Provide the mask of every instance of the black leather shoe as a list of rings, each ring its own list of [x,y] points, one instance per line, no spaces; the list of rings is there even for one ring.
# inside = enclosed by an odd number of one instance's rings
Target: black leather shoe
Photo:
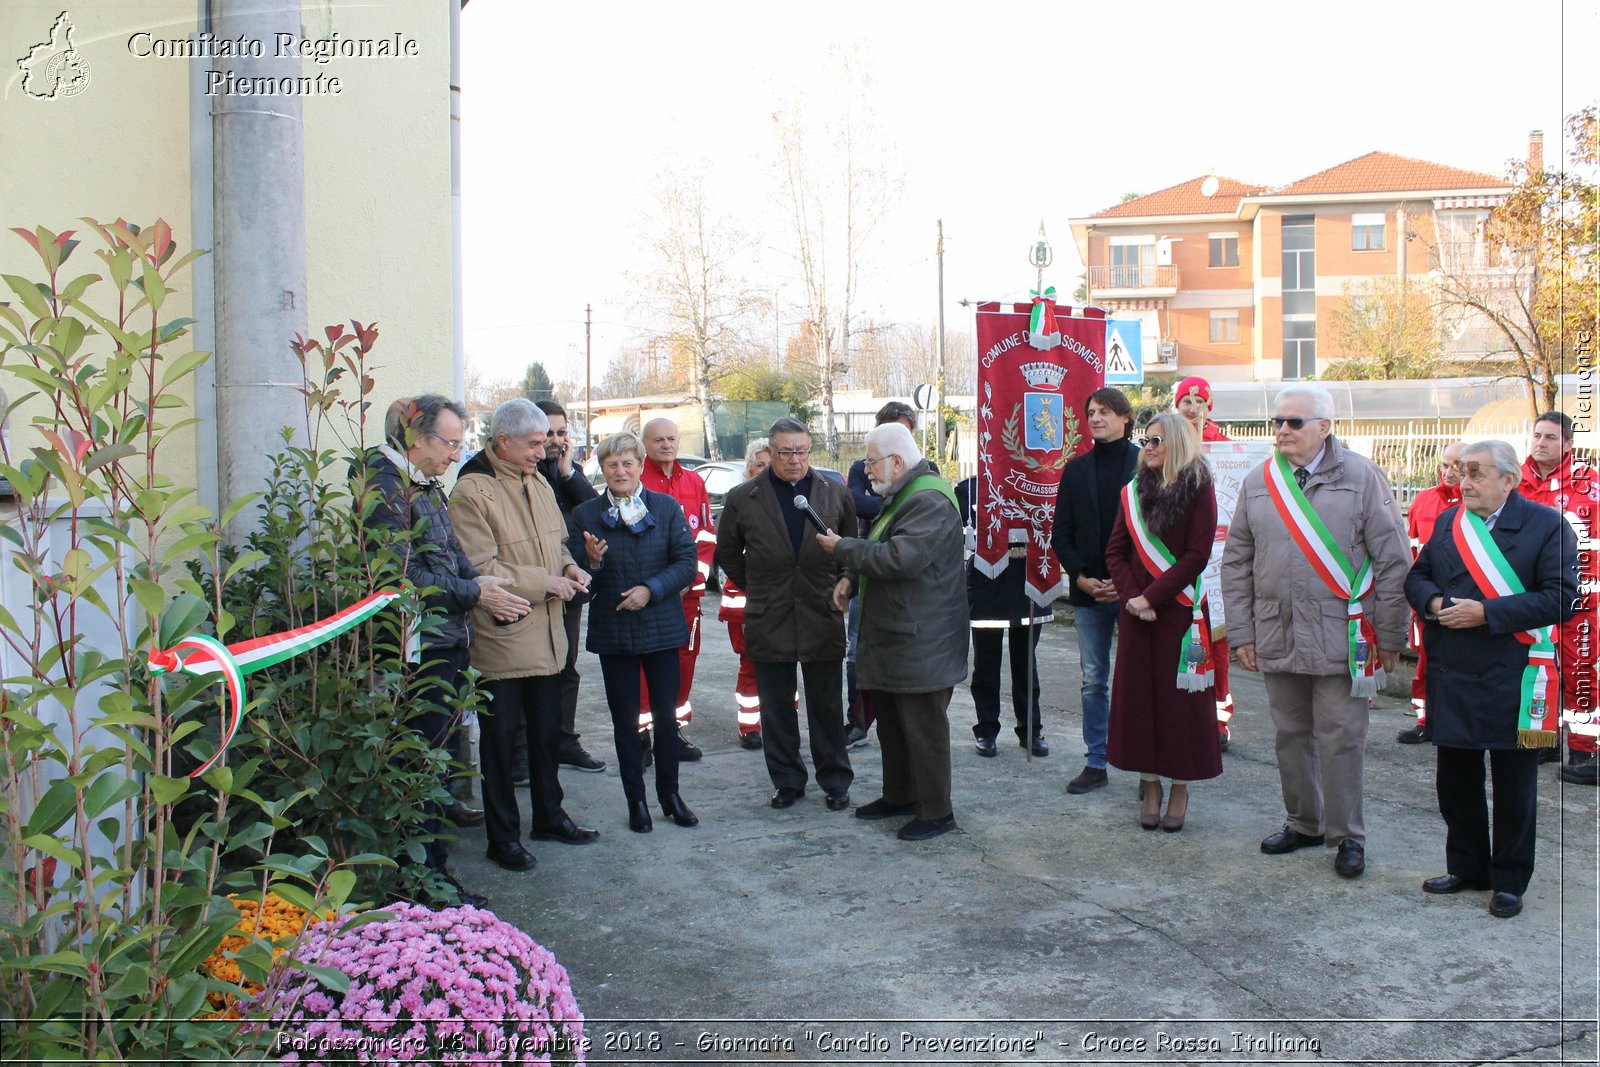
[[[515,871],[523,871],[531,869],[536,865],[536,858],[517,842],[491,843],[487,850],[487,858],[506,870]]]
[[[762,737],[760,731],[755,731],[740,735],[739,742],[742,749],[749,750],[759,750],[763,748]]]
[[[1600,767],[1592,758],[1587,762],[1572,761],[1562,766],[1559,775],[1561,781],[1576,784],[1594,786],[1600,783]]]
[[[1426,879],[1422,884],[1423,891],[1430,894],[1452,894],[1469,890],[1487,890],[1491,887],[1488,882],[1468,879],[1451,874],[1446,874]]]
[[[1495,892],[1491,898],[1489,906],[1489,911],[1492,916],[1499,918],[1510,918],[1519,914],[1522,909],[1522,898],[1514,894],[1503,892]]]
[[[1402,744],[1413,745],[1426,743],[1427,740],[1425,726],[1419,725],[1410,729],[1399,732],[1397,736],[1397,741]]]
[[[1287,822],[1282,830],[1264,839],[1260,845],[1260,850],[1267,854],[1286,854],[1301,848],[1325,844],[1325,835],[1307,835],[1294,830]]]
[[[1035,736],[1032,740],[1030,744],[1019,739],[1019,747],[1029,748],[1034,757],[1041,758],[1049,756],[1049,748],[1047,744],[1041,736]]]
[[[682,827],[692,827],[698,825],[699,820],[683,801],[679,794],[675,793],[665,797],[659,798],[664,814],[676,824]]]
[[[560,749],[558,753],[558,762],[560,766],[588,773],[602,773],[606,768],[606,764],[586,751],[580,744],[572,743]]]
[[[1081,772],[1066,785],[1066,793],[1080,795],[1105,786],[1108,782],[1107,771],[1103,768],[1085,766]],[[1142,789],[1139,797],[1142,799]]]
[[[974,742],[974,747],[978,755],[985,757],[993,757],[997,755],[997,748],[996,741],[992,738],[977,737]]]
[[[696,762],[701,760],[703,756],[702,750],[691,741],[687,737],[680,729],[678,733],[679,745],[679,755],[680,761],[689,762]]]
[[[562,820],[553,827],[534,828],[530,835],[532,840],[546,840],[575,845],[592,843],[600,835],[597,830],[578,826],[569,816],[563,816]]]
[[[855,817],[868,820],[875,820],[889,818],[902,815],[913,814],[915,810],[915,804],[893,804],[882,797],[865,805],[857,807],[855,811]]]
[[[629,829],[636,833],[650,833],[654,827],[648,806],[644,801],[629,804]]]
[[[482,824],[485,820],[485,814],[483,810],[469,807],[458,801],[445,810],[444,814],[445,818],[458,827],[474,827]]]
[[[445,870],[442,874],[443,879],[457,895],[459,905],[469,907],[480,908],[487,908],[489,904],[488,898],[465,889],[451,871]]]
[[[848,790],[832,790],[826,794],[825,807],[830,811],[842,811],[848,809],[850,805]]]
[[[1365,870],[1364,845],[1348,839],[1341,842],[1338,846],[1334,865],[1335,872],[1342,877],[1353,878],[1360,876]]]
[[[898,839],[906,841],[919,841],[926,840],[956,829],[956,824],[953,814],[933,820],[915,819],[901,827],[897,834]]]
[[[786,787],[779,787],[771,796],[769,803],[772,808],[779,809],[789,808],[804,796],[804,789],[793,789]]]

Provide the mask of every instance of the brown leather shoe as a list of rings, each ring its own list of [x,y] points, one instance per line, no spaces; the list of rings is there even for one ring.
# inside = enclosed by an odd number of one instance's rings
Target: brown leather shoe
[[[444,814],[445,818],[458,827],[475,827],[481,825],[485,820],[484,810],[470,807],[458,801],[445,810]]]

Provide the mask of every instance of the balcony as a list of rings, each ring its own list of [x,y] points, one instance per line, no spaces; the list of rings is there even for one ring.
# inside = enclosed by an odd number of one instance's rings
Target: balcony
[[[1088,279],[1092,297],[1112,299],[1122,297],[1170,297],[1176,295],[1180,282],[1179,270],[1176,266],[1138,265],[1089,266]]]

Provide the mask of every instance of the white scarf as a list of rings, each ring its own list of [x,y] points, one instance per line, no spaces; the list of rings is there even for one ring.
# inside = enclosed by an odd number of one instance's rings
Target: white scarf
[[[632,496],[619,498],[609,488],[606,495],[616,509],[623,525],[632,526],[643,519],[648,509],[642,499],[642,494],[638,488]]]

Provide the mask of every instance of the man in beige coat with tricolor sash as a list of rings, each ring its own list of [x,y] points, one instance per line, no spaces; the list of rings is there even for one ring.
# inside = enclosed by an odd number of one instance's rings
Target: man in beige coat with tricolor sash
[[[1346,448],[1332,433],[1334,409],[1331,394],[1315,385],[1293,384],[1278,394],[1273,415],[1277,454],[1245,478],[1223,556],[1221,578],[1231,647],[1243,669],[1264,672],[1287,818],[1282,830],[1261,841],[1262,852],[1279,855],[1314,845],[1337,845],[1335,871],[1343,877],[1358,877],[1365,868],[1362,792],[1369,702],[1406,644],[1407,610],[1403,587],[1410,562],[1406,533],[1392,489],[1380,468]]]

